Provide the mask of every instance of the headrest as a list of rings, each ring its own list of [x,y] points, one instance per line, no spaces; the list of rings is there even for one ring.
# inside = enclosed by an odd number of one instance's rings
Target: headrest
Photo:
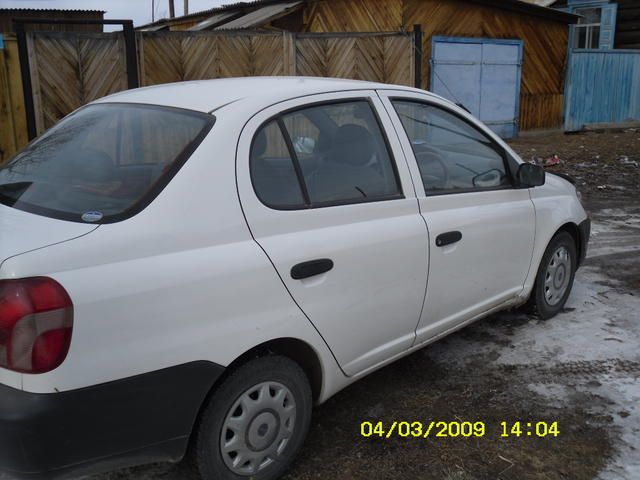
[[[372,135],[366,128],[356,124],[344,124],[337,131],[333,143],[333,160],[337,163],[350,164],[356,166],[362,166],[367,164],[371,159],[375,150]]]

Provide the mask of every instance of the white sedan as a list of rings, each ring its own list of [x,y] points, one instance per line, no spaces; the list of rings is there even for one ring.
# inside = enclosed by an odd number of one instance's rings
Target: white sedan
[[[499,137],[461,108],[431,93],[406,87],[341,80],[301,78],[248,78],[180,83],[123,92],[92,103],[69,115],[0,169],[0,470],[17,477],[54,479],[153,461],[178,461],[191,448],[203,479],[278,479],[299,451],[309,428],[312,407],[367,374],[493,312],[528,303],[544,319],[561,311],[587,248],[590,222],[572,183],[521,160]]]

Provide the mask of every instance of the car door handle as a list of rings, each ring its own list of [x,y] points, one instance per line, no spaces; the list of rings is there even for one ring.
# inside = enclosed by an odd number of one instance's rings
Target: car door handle
[[[461,231],[452,231],[441,234],[436,237],[436,246],[441,247],[448,245],[453,244],[461,240],[462,236]]]
[[[333,268],[334,264],[331,259],[317,259],[297,264],[291,268],[291,277],[296,280],[301,280],[328,272]]]

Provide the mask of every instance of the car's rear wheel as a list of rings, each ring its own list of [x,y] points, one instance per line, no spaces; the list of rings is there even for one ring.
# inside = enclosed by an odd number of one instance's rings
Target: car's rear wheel
[[[529,303],[543,320],[553,317],[562,310],[571,291],[577,266],[576,244],[572,236],[567,231],[561,231],[554,236],[546,249],[539,267],[534,287]]]
[[[311,416],[312,398],[309,382],[303,370],[293,360],[280,356],[268,356],[251,361],[239,367],[219,386],[205,408],[196,434],[195,459],[203,480],[249,479],[264,480],[279,478],[290,464],[302,445],[308,430]]]

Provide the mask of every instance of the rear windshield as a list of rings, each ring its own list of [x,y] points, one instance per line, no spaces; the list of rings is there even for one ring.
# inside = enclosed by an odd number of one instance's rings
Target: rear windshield
[[[31,144],[0,170],[0,202],[19,209],[55,218],[80,222],[109,223],[121,220],[137,213],[152,201],[181,167],[212,127],[214,120],[212,115],[174,108],[132,104],[100,104],[88,106],[67,117]]]

